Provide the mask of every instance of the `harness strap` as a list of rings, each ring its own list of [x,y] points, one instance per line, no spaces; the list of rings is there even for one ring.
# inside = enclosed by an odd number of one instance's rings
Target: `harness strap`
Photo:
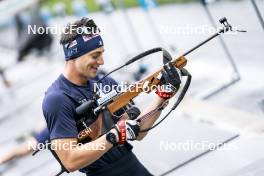
[[[48,145],[48,149],[50,150],[52,154],[59,163],[61,167],[61,171],[54,176],[59,176],[65,172],[68,173],[70,173],[65,167],[62,163],[61,161],[54,150],[52,150],[51,145]]]

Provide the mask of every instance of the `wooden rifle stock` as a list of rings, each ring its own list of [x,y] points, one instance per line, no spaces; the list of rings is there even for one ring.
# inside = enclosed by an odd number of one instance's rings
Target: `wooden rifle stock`
[[[162,67],[161,69],[155,72],[155,73],[148,76],[131,87],[126,91],[122,93],[118,96],[114,98],[113,102],[107,105],[108,110],[112,113],[116,112],[119,109],[127,104],[134,98],[140,94],[144,89],[145,88],[149,90],[154,87],[158,85],[160,81],[158,78],[158,76],[161,72],[163,69]],[[180,69],[181,68],[183,68],[187,63],[187,59],[183,56],[182,56],[178,58],[172,61],[171,61],[174,66]]]

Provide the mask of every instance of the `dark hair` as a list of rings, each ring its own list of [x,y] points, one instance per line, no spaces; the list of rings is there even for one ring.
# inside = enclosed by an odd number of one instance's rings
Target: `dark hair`
[[[99,33],[100,31],[100,30],[97,26],[93,20],[85,17],[84,17],[80,20],[78,20],[73,23],[69,23],[65,28],[61,35],[60,40],[60,44],[64,44],[71,43],[77,36],[78,35],[86,35],[90,36],[94,34],[94,32]],[[79,31],[82,27],[86,28],[89,31]]]

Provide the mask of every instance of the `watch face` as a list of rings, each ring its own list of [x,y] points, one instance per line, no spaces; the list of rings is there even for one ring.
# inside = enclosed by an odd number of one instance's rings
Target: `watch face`
[[[116,139],[115,134],[111,133],[108,133],[106,137],[107,141],[108,141],[113,144],[117,143],[116,142]]]

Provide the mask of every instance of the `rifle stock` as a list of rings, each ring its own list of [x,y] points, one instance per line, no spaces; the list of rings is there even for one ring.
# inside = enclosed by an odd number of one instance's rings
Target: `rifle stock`
[[[145,88],[149,90],[159,84],[160,80],[158,79],[158,75],[160,74],[163,69],[164,68],[159,69],[159,70],[143,79],[131,87],[126,90],[126,91],[122,93],[113,100],[113,102],[107,105],[108,110],[112,113],[113,113],[130,102],[130,101],[141,93],[144,89]],[[183,56],[182,56],[178,58],[172,61],[171,61],[174,66],[180,69],[181,68],[183,68],[187,63],[187,59]]]

